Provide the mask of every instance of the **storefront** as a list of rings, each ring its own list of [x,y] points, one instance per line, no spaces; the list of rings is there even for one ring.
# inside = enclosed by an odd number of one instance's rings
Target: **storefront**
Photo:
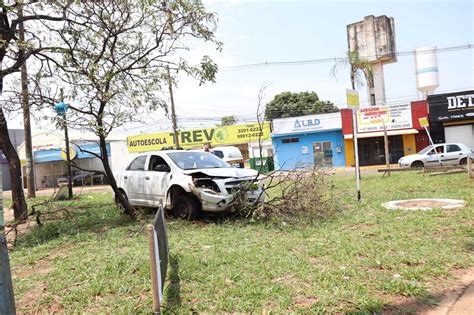
[[[468,90],[470,91],[465,91],[433,95],[428,96],[430,128],[434,125],[441,125],[443,130],[442,135],[434,135],[433,138],[437,140],[442,137],[443,142],[450,143],[462,143],[474,150],[474,90]]]
[[[341,113],[324,114],[280,119],[274,119],[273,124],[272,140],[274,152],[275,169],[287,170],[299,168],[305,168],[317,166],[332,167],[341,167],[345,165],[344,148],[344,140],[342,134]]]
[[[429,144],[427,134],[419,124],[418,118],[427,116],[427,105],[425,101],[417,101],[410,104],[405,104],[386,107],[368,107],[362,108],[357,111],[359,161],[361,166],[370,165],[380,165],[385,164],[385,156],[384,125],[387,131],[390,163],[396,164],[398,159],[405,155],[413,154]],[[341,110],[342,122],[342,131],[344,136],[345,156],[346,166],[355,166],[352,121],[352,112],[349,108]]]
[[[67,181],[67,165],[65,152],[65,143],[62,133],[58,132],[40,132],[33,135],[32,140],[35,178],[36,189],[40,189],[57,187],[60,182]],[[70,133],[70,156],[74,166],[78,166],[72,168],[74,185],[83,185],[106,184],[105,177],[99,173],[103,171],[102,161],[95,155],[100,155],[101,151],[96,136],[91,134],[79,133]],[[112,137],[106,145],[107,152],[113,169],[122,160],[126,160],[118,148],[126,151],[126,144],[125,140],[120,141]],[[19,147],[19,156],[22,161],[26,160],[25,145],[23,142]],[[23,161],[22,173],[26,175],[26,167]],[[115,159],[111,154],[115,147]],[[25,188],[27,183],[23,174]]]

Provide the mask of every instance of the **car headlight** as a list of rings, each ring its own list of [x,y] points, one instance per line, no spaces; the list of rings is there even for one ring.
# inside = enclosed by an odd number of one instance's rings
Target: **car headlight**
[[[194,185],[198,188],[199,188],[204,192],[211,194],[217,194],[221,192],[216,182],[211,179],[195,179],[194,181]]]

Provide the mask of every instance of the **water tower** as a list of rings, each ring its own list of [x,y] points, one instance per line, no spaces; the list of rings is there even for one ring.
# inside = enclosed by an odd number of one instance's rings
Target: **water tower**
[[[359,59],[369,61],[372,66],[373,82],[367,82],[368,96],[369,104],[373,106],[378,105],[378,106],[385,105],[386,99],[384,82],[383,65],[391,63],[397,62],[394,19],[385,15],[376,17],[371,15],[366,17],[361,21],[347,25],[347,31],[349,52],[358,52]]]
[[[436,53],[437,48],[434,46],[426,46],[414,49],[414,56],[416,72],[416,78],[417,88],[423,95],[423,99],[426,99],[427,95],[431,94],[438,88],[439,84],[438,74],[437,51]]]

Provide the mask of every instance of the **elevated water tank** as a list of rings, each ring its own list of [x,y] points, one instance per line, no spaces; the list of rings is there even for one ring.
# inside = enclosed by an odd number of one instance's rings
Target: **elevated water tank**
[[[424,94],[430,94],[437,89],[439,85],[438,68],[436,47],[434,46],[417,47],[414,51],[416,73],[417,89]]]

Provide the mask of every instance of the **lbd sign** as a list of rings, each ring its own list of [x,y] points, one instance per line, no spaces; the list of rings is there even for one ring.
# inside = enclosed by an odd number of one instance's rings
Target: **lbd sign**
[[[342,129],[341,115],[338,111],[337,113],[333,113],[313,115],[296,117],[289,118],[275,119],[273,122],[273,130],[272,134],[277,135],[297,133],[305,133],[332,130]]]

